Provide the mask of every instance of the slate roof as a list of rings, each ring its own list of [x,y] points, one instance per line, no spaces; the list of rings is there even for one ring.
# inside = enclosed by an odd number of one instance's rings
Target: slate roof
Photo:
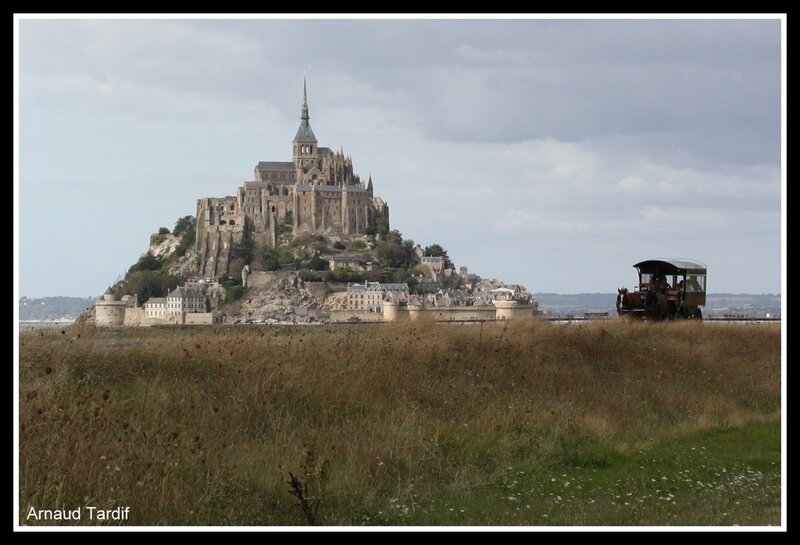
[[[293,142],[312,142],[316,144],[317,140],[313,132],[307,119],[302,119],[299,127]]]
[[[256,170],[265,171],[283,170],[284,171],[295,171],[296,167],[292,161],[261,161],[256,165]]]
[[[202,291],[197,288],[183,286],[179,286],[169,293],[168,297],[179,297],[183,298],[188,297],[204,297]]]

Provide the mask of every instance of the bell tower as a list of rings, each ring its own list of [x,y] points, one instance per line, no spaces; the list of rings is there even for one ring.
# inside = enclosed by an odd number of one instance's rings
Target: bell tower
[[[306,80],[304,75],[304,80],[303,101],[301,115],[301,122],[293,141],[293,162],[298,169],[304,169],[319,158],[317,140],[309,124],[309,116],[306,85]]]

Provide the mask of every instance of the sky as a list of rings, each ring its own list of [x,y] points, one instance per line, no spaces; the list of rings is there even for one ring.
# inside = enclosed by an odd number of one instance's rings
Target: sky
[[[321,146],[345,149],[361,177],[372,176],[376,194],[389,203],[391,227],[424,246],[439,242],[456,264],[480,275],[525,285],[533,293],[611,292],[636,282],[635,262],[658,257],[692,258],[707,263],[710,292],[773,293],[781,292],[781,152],[781,20],[55,20],[19,20],[18,245],[19,296],[97,296],[146,251],[150,234],[195,211],[198,197],[233,195],[260,161],[291,161],[291,141],[299,124],[304,70],[307,74],[311,124]]]

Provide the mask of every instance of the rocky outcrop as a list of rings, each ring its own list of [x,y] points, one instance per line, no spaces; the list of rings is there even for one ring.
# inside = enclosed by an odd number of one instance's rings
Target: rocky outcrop
[[[180,243],[181,238],[170,234],[164,235],[151,235],[150,244],[148,250],[152,255],[160,259],[162,259],[172,254]]]
[[[300,314],[302,309],[325,309],[329,307],[327,300],[346,300],[346,295],[342,293],[325,294],[324,290],[314,289],[309,290],[296,272],[273,272],[260,275],[254,273],[258,279],[237,304],[240,307],[233,319],[264,318],[284,319]]]

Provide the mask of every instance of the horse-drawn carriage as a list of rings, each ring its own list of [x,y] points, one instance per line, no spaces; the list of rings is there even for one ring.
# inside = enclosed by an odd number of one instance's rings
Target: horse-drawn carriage
[[[654,320],[677,319],[677,318],[702,319],[702,313],[700,307],[706,304],[706,281],[707,269],[705,264],[693,260],[683,259],[658,259],[643,261],[634,265],[638,272],[639,281],[635,290],[629,292],[627,288],[619,288],[616,306],[619,315]]]

